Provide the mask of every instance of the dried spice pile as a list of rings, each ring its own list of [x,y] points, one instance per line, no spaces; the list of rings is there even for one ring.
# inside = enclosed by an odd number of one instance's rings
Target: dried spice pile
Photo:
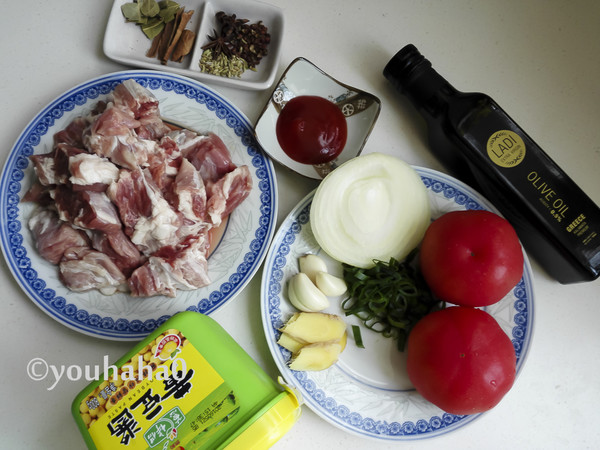
[[[169,59],[176,62],[181,62],[183,59],[192,49],[196,34],[190,30],[186,29],[187,24],[191,18],[194,12],[193,10],[187,11],[182,6],[178,11],[174,20],[166,24],[163,30],[153,39],[152,44],[146,55],[148,57],[156,57],[160,60],[161,64],[166,65]]]
[[[196,36],[194,32],[185,28],[195,11],[187,11],[176,2],[171,0],[138,0],[130,3],[126,3],[121,6],[121,11],[128,22],[133,22],[140,26],[145,35],[152,40],[151,46],[145,56],[159,59],[162,65],[166,65],[169,60],[180,62],[192,49]]]
[[[229,15],[220,10],[215,16],[221,31],[214,30],[212,36],[208,35],[209,42],[202,47],[203,52],[199,64],[201,71],[210,74],[228,77],[240,77],[246,69],[255,70],[262,58],[267,55],[270,41],[270,35],[266,26],[260,21],[250,24],[248,19],[239,19],[235,14]]]

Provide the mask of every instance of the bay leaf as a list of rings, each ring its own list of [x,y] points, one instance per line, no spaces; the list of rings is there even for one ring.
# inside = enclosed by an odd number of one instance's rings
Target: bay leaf
[[[165,25],[164,21],[162,19],[152,18],[145,24],[141,26],[142,30],[146,36],[150,39],[152,39],[160,33],[164,29]]]
[[[159,14],[160,8],[156,0],[141,0],[138,2],[140,6],[140,12],[144,15],[148,17],[153,17]]]
[[[165,22],[169,22],[175,19],[176,14],[179,9],[179,5],[175,3],[174,5],[171,5],[161,9],[159,13],[159,15]]]
[[[175,1],[171,0],[160,0],[158,3],[160,8],[163,9],[173,7],[177,7],[177,9],[178,9],[180,5]]]
[[[134,22],[138,22],[141,18],[141,14],[140,9],[138,3],[126,3],[121,6],[121,10],[123,15],[127,21]]]

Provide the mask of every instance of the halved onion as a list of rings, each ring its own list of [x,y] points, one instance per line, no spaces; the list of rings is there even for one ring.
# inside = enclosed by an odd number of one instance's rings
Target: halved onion
[[[398,158],[380,153],[372,153],[351,159],[340,166],[326,176],[315,192],[310,211],[311,228],[317,242],[326,253],[336,260],[353,266],[367,268],[373,266],[376,260],[388,261],[392,257],[402,260],[419,244],[430,222],[430,207],[426,189],[416,171],[409,165]]]

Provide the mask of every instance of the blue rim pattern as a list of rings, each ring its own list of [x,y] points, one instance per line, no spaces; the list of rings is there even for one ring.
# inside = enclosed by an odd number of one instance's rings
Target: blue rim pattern
[[[75,329],[101,337],[116,339],[141,339],[167,320],[171,315],[163,315],[157,318],[143,321],[139,320],[117,319],[91,314],[58,296],[37,273],[23,244],[22,225],[19,219],[19,205],[24,173],[29,164],[28,158],[42,139],[65,113],[111,92],[115,86],[128,79],[134,79],[143,86],[153,91],[160,90],[186,96],[206,108],[237,135],[250,158],[259,182],[255,188],[261,191],[259,224],[244,260],[226,282],[217,287],[205,298],[186,309],[209,314],[231,299],[247,284],[258,268],[264,257],[274,231],[277,210],[275,176],[272,162],[265,156],[255,138],[253,129],[247,118],[228,101],[215,92],[200,83],[185,77],[153,71],[132,70],[114,73],[99,77],[79,85],[61,95],[40,112],[27,126],[17,140],[6,161],[0,182],[0,238],[4,255],[10,269],[21,286],[33,301],[53,318]]]
[[[484,413],[472,415],[455,415],[447,413],[418,421],[392,422],[382,421],[367,417],[338,402],[316,386],[306,372],[287,370],[294,380],[290,380],[301,392],[305,403],[318,414],[334,423],[340,428],[365,437],[392,441],[415,440],[435,437],[457,429],[478,418]],[[281,313],[283,271],[292,246],[305,225],[309,223],[310,208],[314,192],[303,199],[289,217],[294,217],[287,230],[279,230],[275,237],[270,252],[265,263],[263,286],[263,320],[267,320],[274,337],[267,337],[271,351],[280,353],[274,356],[284,361],[288,361],[292,353],[275,343],[280,335],[279,329],[285,324]],[[528,262],[526,261],[523,278],[512,291],[516,299],[514,303],[515,313],[511,339],[517,355],[517,377],[523,365],[531,342],[533,327],[533,311],[532,276]],[[485,209],[498,212],[494,207],[465,185],[446,175],[426,168],[415,167],[426,187],[436,193],[468,209]]]

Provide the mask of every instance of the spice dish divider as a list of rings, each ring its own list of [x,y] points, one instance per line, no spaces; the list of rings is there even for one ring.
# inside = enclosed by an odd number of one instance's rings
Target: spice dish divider
[[[123,64],[175,73],[193,78],[208,84],[232,87],[248,90],[261,90],[268,89],[274,83],[280,57],[284,23],[282,8],[259,1],[241,0],[180,1],[179,4],[194,13],[186,28],[196,33],[196,38],[191,51],[179,62],[169,61],[164,65],[157,59],[145,56],[152,43],[136,24],[126,21],[121,11],[121,6],[132,0],[115,0],[109,18],[104,38],[103,50],[107,57]],[[203,46],[209,42],[208,34],[213,36],[218,27],[216,15],[220,10],[230,15],[235,14],[238,19],[247,19],[249,24],[260,22],[266,26],[270,37],[267,55],[261,59],[255,70],[246,70],[238,77],[219,76],[202,72],[199,65]]]

